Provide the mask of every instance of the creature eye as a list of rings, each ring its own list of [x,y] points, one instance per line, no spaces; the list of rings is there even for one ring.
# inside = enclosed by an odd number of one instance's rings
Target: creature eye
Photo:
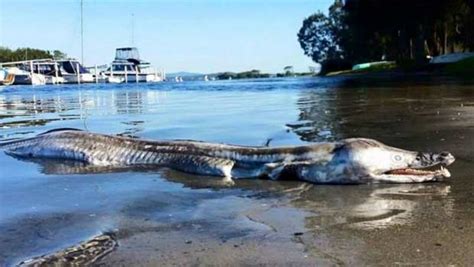
[[[401,161],[402,160],[402,156],[398,155],[396,155],[393,157],[395,161]]]

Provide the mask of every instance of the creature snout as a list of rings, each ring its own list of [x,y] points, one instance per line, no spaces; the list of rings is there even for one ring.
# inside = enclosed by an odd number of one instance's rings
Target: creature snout
[[[455,158],[451,153],[447,152],[440,152],[442,153],[438,154],[438,158],[437,158],[440,163],[445,165],[449,165],[455,161]]]

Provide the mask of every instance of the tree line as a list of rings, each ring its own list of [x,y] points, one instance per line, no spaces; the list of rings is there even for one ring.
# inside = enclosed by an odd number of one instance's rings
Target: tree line
[[[253,70],[236,73],[232,72],[228,72],[218,73],[215,77],[220,80],[237,79],[242,79],[261,78],[266,78],[270,77],[270,74],[266,73],[261,73],[260,70],[254,70],[256,69]]]
[[[299,76],[314,75],[315,71],[311,67],[308,72],[295,72],[293,66],[285,66],[282,73],[271,74],[269,73],[263,73],[259,70],[255,69],[248,71],[241,72],[237,73],[233,72],[224,72],[215,74],[216,79],[220,80],[237,79],[252,79],[259,78],[282,77],[292,77]]]
[[[5,47],[0,47],[0,62],[22,61],[25,60],[42,59],[49,58],[58,60],[67,58],[66,54],[58,50],[51,51],[31,48],[20,48],[13,50],[9,48]]]
[[[337,0],[331,6],[327,15],[319,11],[305,19],[302,26],[297,35],[300,44],[305,54],[323,65],[323,70],[342,68],[358,63],[383,60],[394,60],[398,62],[411,61],[418,65],[426,62],[427,56],[436,56],[456,52],[474,51],[474,0],[344,0]]]

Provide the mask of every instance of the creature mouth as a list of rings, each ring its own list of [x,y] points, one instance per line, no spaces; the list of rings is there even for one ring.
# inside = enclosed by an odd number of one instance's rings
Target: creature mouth
[[[442,165],[441,164],[438,168],[438,165],[436,165],[429,168],[430,169],[414,168],[408,168],[396,169],[385,172],[384,174],[397,175],[402,175],[421,176],[427,176],[446,177],[447,178],[451,176],[450,172]]]

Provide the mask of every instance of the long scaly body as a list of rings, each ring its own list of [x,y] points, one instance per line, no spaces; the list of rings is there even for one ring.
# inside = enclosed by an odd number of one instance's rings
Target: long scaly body
[[[151,141],[128,138],[71,130],[58,130],[42,134],[32,138],[1,144],[0,148],[5,149],[7,153],[23,157],[48,158],[66,159],[80,161],[99,166],[121,166],[150,165],[165,166],[192,173],[230,177],[234,166],[247,170],[250,176],[257,176],[264,175],[265,164],[272,163],[290,162],[323,159],[334,146],[332,143],[325,143],[309,146],[282,147],[278,148],[236,146],[192,141]]]

